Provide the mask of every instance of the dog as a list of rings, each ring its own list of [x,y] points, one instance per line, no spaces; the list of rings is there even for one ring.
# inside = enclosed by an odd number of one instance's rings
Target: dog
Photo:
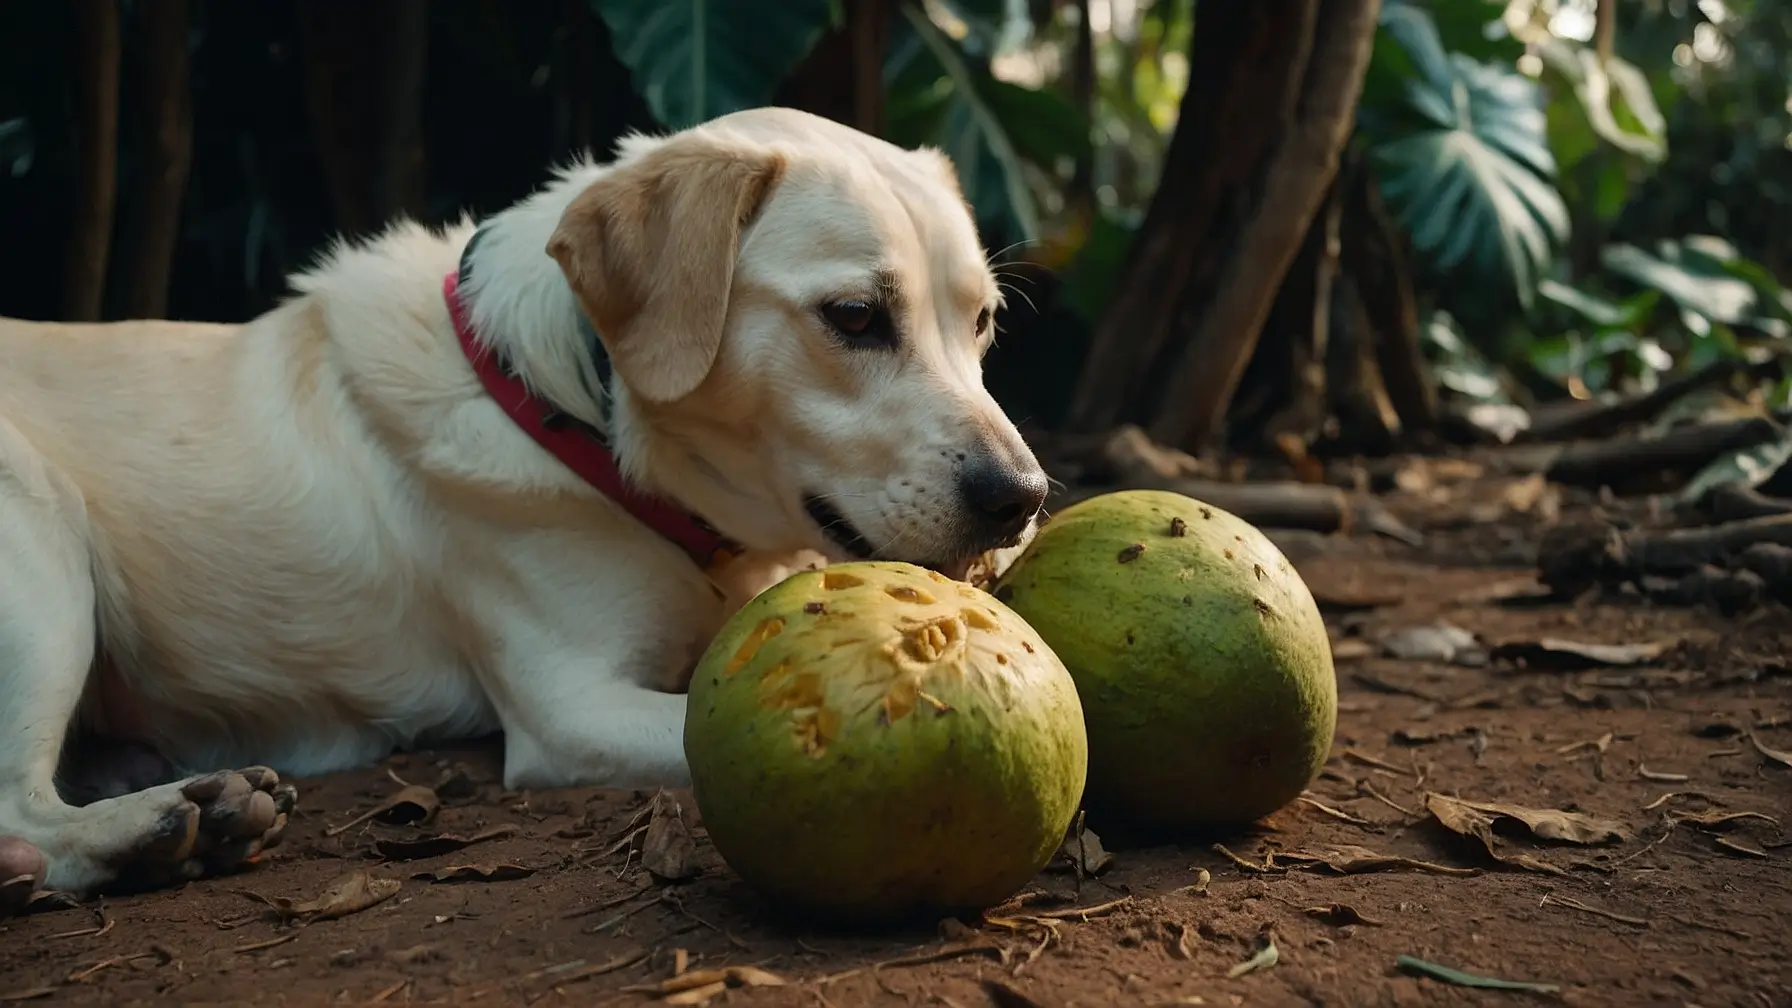
[[[609,164],[579,161],[503,213],[435,231],[402,221],[368,241],[334,245],[274,309],[242,325],[152,321],[75,325],[0,319],[0,882],[76,892],[160,884],[236,870],[279,841],[295,797],[282,779],[364,766],[400,749],[502,731],[505,787],[681,787],[690,781],[681,742],[688,675],[732,608],[801,567],[873,557],[953,569],[996,550],[1010,559],[1037,528],[1048,485],[1042,467],[981,381],[1002,295],[949,159],[935,149],[907,149],[790,108],[754,108],[674,133],[624,137]]]

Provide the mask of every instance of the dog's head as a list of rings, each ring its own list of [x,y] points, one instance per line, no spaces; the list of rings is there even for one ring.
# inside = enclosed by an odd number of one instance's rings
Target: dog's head
[[[756,549],[815,549],[835,559],[878,557],[944,566],[1019,540],[1033,529],[1047,492],[1045,473],[981,381],[981,358],[991,343],[1000,293],[950,163],[935,150],[908,151],[815,116],[781,108],[738,113],[669,137],[626,141],[615,164],[570,203],[547,247],[609,351],[628,406],[633,474],[692,507],[728,535]]]

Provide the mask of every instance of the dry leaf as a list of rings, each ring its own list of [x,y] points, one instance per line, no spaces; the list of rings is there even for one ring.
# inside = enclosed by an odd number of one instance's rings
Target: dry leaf
[[[1349,845],[1326,845],[1314,848],[1274,853],[1269,860],[1323,865],[1341,874],[1357,874],[1396,869],[1404,869],[1455,876],[1470,876],[1480,874],[1480,869],[1449,866],[1397,856],[1382,854],[1361,846]]]
[[[1645,665],[1657,660],[1679,641],[1649,642],[1620,645],[1593,644],[1555,638],[1544,638],[1533,641],[1513,641],[1500,644],[1492,649],[1491,658],[1525,664],[1526,668],[1564,670]]]
[[[1792,768],[1792,752],[1771,748],[1763,744],[1755,734],[1751,732],[1749,738],[1754,748],[1763,756],[1785,767]]]
[[[363,871],[357,871],[341,878],[317,899],[301,901],[286,897],[270,897],[242,890],[242,895],[261,901],[286,920],[298,920],[304,923],[341,918],[366,910],[390,898],[400,890],[401,882],[397,879],[374,877]]]
[[[488,866],[473,864],[450,866],[414,874],[411,878],[436,882],[492,882],[516,880],[527,877],[535,873],[537,869],[513,863],[501,863]]]
[[[323,833],[327,836],[335,836],[367,821],[375,819],[388,824],[413,825],[425,823],[432,819],[440,807],[440,799],[434,789],[421,785],[406,785],[379,806],[339,826],[327,828]]]
[[[1376,652],[1375,647],[1359,637],[1348,637],[1333,643],[1332,648],[1332,654],[1334,662],[1340,663],[1365,659],[1373,656]]]
[[[641,864],[656,878],[662,881],[675,882],[687,880],[699,874],[696,845],[683,818],[681,805],[668,791],[658,791],[652,802],[649,823],[642,843]]]
[[[464,837],[453,834],[442,834],[402,839],[380,839],[374,843],[374,850],[386,859],[397,861],[423,859],[453,852],[484,841],[512,835],[518,831],[515,825],[499,825],[480,832],[470,837]]]
[[[1226,975],[1231,979],[1259,970],[1275,966],[1279,960],[1279,951],[1273,939],[1269,938],[1260,950],[1247,960],[1232,967]]]
[[[1649,769],[1646,765],[1639,764],[1638,776],[1646,780],[1669,783],[1683,783],[1690,779],[1689,775],[1678,773],[1654,771]]]
[[[1070,835],[1065,838],[1053,863],[1053,869],[1061,871],[1077,871],[1086,876],[1095,876],[1110,868],[1114,857],[1103,847],[1097,834],[1085,828],[1080,835]]]
[[[1377,926],[1384,926],[1383,922],[1364,917],[1354,907],[1343,904],[1333,903],[1326,906],[1316,906],[1304,908],[1303,912],[1329,925],[1341,927],[1354,925]]]
[[[1535,871],[1558,875],[1567,874],[1563,869],[1542,859],[1523,852],[1503,852],[1497,846],[1493,826],[1498,819],[1507,818],[1523,823],[1535,837],[1581,844],[1598,844],[1625,837],[1623,827],[1618,823],[1556,810],[1537,810],[1511,805],[1469,802],[1434,793],[1427,793],[1426,806],[1440,824],[1453,832],[1479,840],[1489,855],[1497,861]]]

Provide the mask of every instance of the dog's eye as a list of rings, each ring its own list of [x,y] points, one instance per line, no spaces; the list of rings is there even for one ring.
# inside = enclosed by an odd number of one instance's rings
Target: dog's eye
[[[975,326],[975,332],[978,337],[982,336],[987,330],[990,324],[992,316],[989,308],[984,308],[977,318]]]
[[[864,301],[850,300],[826,304],[820,309],[823,317],[847,345],[856,347],[891,346],[894,342],[894,332],[887,309],[883,305]]]

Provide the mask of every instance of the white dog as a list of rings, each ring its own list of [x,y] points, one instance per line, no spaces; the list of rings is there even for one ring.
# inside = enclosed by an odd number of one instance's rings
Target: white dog
[[[1042,469],[980,381],[999,293],[949,161],[933,150],[908,151],[803,112],[759,108],[665,137],[628,137],[609,166],[579,165],[505,213],[437,235],[404,223],[296,278],[297,296],[244,326],[162,322],[69,325],[0,320],[0,882],[83,891],[228,871],[277,841],[293,797],[275,774],[312,775],[368,764],[401,747],[503,730],[507,787],[678,785],[689,782],[680,739],[689,671],[730,608],[802,563],[875,556],[943,567],[1029,538],[1048,487]]]

